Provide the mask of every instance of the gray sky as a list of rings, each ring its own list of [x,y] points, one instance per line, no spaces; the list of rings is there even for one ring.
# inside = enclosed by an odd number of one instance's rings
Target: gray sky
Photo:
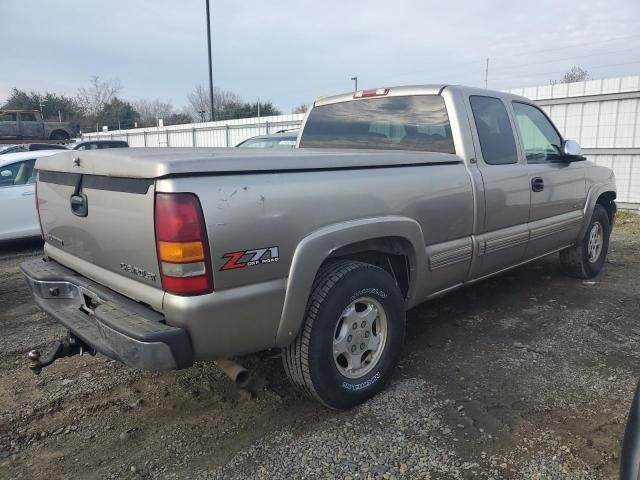
[[[405,0],[386,1],[284,0],[270,2],[258,0],[228,1],[212,0],[214,85],[237,93],[247,100],[270,100],[286,113],[296,104],[312,102],[317,96],[345,92],[352,88],[351,76],[358,75],[360,88],[423,83],[455,83],[483,86],[485,58],[490,56],[489,87],[499,89],[548,83],[575,64],[586,67],[593,78],[640,74],[640,0],[599,1],[571,0],[501,1],[497,0],[431,1]],[[11,87],[75,95],[79,87],[88,85],[90,75],[119,80],[124,88],[120,96],[129,100],[159,98],[181,108],[196,83],[208,84],[204,0],[0,0],[0,101],[6,99]]]

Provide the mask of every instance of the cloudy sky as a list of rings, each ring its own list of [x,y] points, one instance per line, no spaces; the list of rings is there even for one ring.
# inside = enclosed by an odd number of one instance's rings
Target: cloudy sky
[[[480,86],[484,84],[485,59],[489,56],[489,87],[499,89],[548,83],[576,64],[585,67],[593,78],[640,74],[640,0],[543,0],[529,1],[471,0],[433,1],[408,0],[380,1],[330,0],[230,1],[212,0],[214,85],[237,93],[247,100],[271,100],[283,111],[318,97],[351,90],[350,76],[358,75],[360,88],[421,83],[456,83]],[[75,95],[79,87],[88,85],[90,75],[119,80],[124,88],[120,96],[130,100],[159,98],[180,108],[195,85],[208,83],[204,0],[0,0],[0,103],[13,87]]]

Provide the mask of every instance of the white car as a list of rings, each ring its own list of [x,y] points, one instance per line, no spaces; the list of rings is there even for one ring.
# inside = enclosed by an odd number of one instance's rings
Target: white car
[[[36,172],[34,168],[36,160],[41,157],[53,155],[61,152],[61,150],[43,150],[39,151],[31,151],[7,154],[0,156],[0,240],[4,240],[38,236],[41,235],[35,202],[35,184]]]

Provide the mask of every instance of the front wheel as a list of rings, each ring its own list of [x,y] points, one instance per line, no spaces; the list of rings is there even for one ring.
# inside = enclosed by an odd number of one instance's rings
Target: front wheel
[[[390,379],[397,364],[404,339],[405,327],[404,300],[392,276],[379,267],[355,261],[341,261],[325,265],[318,274],[307,305],[305,321],[297,337],[283,352],[283,361],[285,369],[292,382],[304,392],[330,408],[345,409],[353,407],[378,393]]]
[[[608,251],[611,229],[609,217],[606,210],[602,205],[596,204],[589,225],[583,238],[574,246],[560,252],[560,260],[565,271],[570,275],[579,278],[587,279],[596,276],[602,269],[604,265]]]

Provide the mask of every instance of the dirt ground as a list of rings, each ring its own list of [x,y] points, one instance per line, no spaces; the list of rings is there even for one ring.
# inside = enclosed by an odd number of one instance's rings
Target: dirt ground
[[[238,390],[212,364],[200,364],[186,371],[155,373],[135,371],[98,355],[60,360],[35,377],[26,366],[26,352],[32,348],[44,349],[65,332],[35,307],[17,266],[20,262],[39,254],[42,245],[34,241],[0,245],[0,478],[341,478],[590,478],[616,478],[623,430],[633,390],[640,375],[640,216],[620,215],[605,271],[591,283],[565,277],[561,272],[556,255],[422,305],[408,313],[408,336],[400,368],[388,389],[369,403],[347,412],[333,412],[299,396],[286,381],[277,352],[246,359],[244,363],[267,381],[253,396]]]

